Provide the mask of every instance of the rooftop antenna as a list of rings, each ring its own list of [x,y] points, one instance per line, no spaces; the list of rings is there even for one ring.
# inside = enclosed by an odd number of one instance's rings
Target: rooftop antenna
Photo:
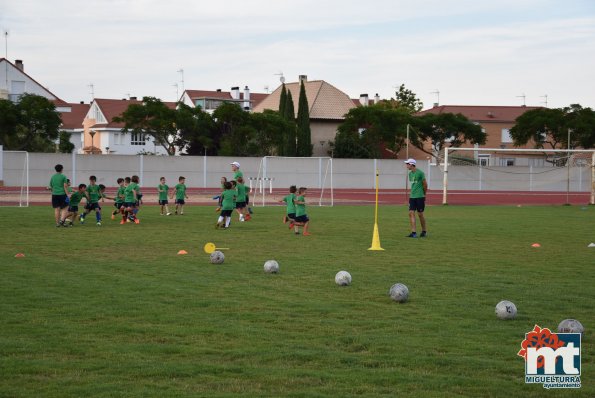
[[[90,93],[93,101],[95,98],[94,89],[94,85],[95,84],[91,83],[87,86],[90,88]]]
[[[431,94],[435,94],[436,96],[436,105],[438,106],[440,103],[440,92],[437,88],[435,91],[429,93]]]
[[[131,97],[131,93],[127,93],[125,94],[128,98],[129,101]]]
[[[176,100],[177,102],[180,98],[179,97],[179,86],[177,82],[176,82],[171,86],[176,88]]]
[[[522,95],[516,96],[518,98],[522,98],[523,100],[523,105],[521,106],[525,107],[526,105],[526,97],[525,93],[520,94]]]
[[[181,74],[181,81],[180,79],[182,91],[183,92],[185,91],[184,86],[184,72],[183,68],[180,68],[177,72]]]
[[[265,92],[268,94],[269,94],[269,87],[270,86],[266,85],[264,87]]]
[[[282,71],[281,71],[278,73],[273,74],[276,76],[280,76],[279,79],[282,84],[286,83],[285,82],[285,78]]]
[[[544,101],[541,103],[545,104],[546,109],[548,106],[548,95],[546,94],[542,96],[540,96],[540,98],[544,98]]]

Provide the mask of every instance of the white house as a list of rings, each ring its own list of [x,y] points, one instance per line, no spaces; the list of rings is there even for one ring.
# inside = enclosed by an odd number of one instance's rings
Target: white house
[[[252,111],[256,105],[269,95],[262,93],[251,93],[249,88],[246,85],[242,93],[239,87],[232,87],[229,92],[218,89],[214,91],[202,90],[185,90],[180,99],[180,101],[189,106],[194,107],[200,106],[203,110],[209,113],[213,113],[222,103],[237,103],[243,109],[247,111]]]
[[[160,145],[156,144],[151,137],[144,134],[128,133],[123,133],[121,130],[125,124],[113,122],[113,118],[120,115],[132,104],[142,104],[135,96],[129,99],[103,99],[97,98],[92,101],[86,114],[81,122],[84,130],[82,147],[79,153],[90,154],[90,153],[101,154],[116,154],[127,155],[146,154],[167,155],[166,149]],[[176,104],[172,102],[163,102],[169,107],[174,109]]]

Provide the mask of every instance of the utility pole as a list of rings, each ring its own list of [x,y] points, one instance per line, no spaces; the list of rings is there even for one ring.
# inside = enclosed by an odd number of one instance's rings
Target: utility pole
[[[183,68],[180,68],[177,72],[181,74],[181,81],[180,79],[182,91],[183,92],[185,91],[184,84],[184,72]]]
[[[546,109],[548,106],[548,95],[546,94],[542,96],[539,97],[544,98],[544,101],[541,103],[545,104]]]
[[[92,102],[93,101],[95,97],[94,94],[94,85],[95,84],[91,83],[87,86],[89,87],[91,91],[90,92],[92,98]]]
[[[431,94],[435,94],[436,96],[436,101],[435,105],[438,106],[439,106],[440,102],[439,95],[440,97],[440,92],[437,88],[436,90],[430,93]]]
[[[523,100],[523,105],[521,106],[525,107],[526,105],[526,101],[525,103],[526,97],[525,93],[520,94],[522,95],[516,96],[518,98],[522,98]]]

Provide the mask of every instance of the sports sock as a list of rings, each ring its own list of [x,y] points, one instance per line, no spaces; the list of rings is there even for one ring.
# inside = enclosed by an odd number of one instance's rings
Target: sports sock
[[[231,217],[226,217],[225,219],[226,223],[225,221],[225,227],[228,228],[230,224],[231,220]]]

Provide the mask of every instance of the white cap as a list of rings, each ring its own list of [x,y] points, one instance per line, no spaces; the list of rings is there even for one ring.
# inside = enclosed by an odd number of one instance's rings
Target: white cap
[[[411,158],[407,160],[403,163],[411,165],[416,165],[416,160]]]
[[[230,164],[238,168],[240,168],[240,163],[236,161],[235,161],[231,163]]]

